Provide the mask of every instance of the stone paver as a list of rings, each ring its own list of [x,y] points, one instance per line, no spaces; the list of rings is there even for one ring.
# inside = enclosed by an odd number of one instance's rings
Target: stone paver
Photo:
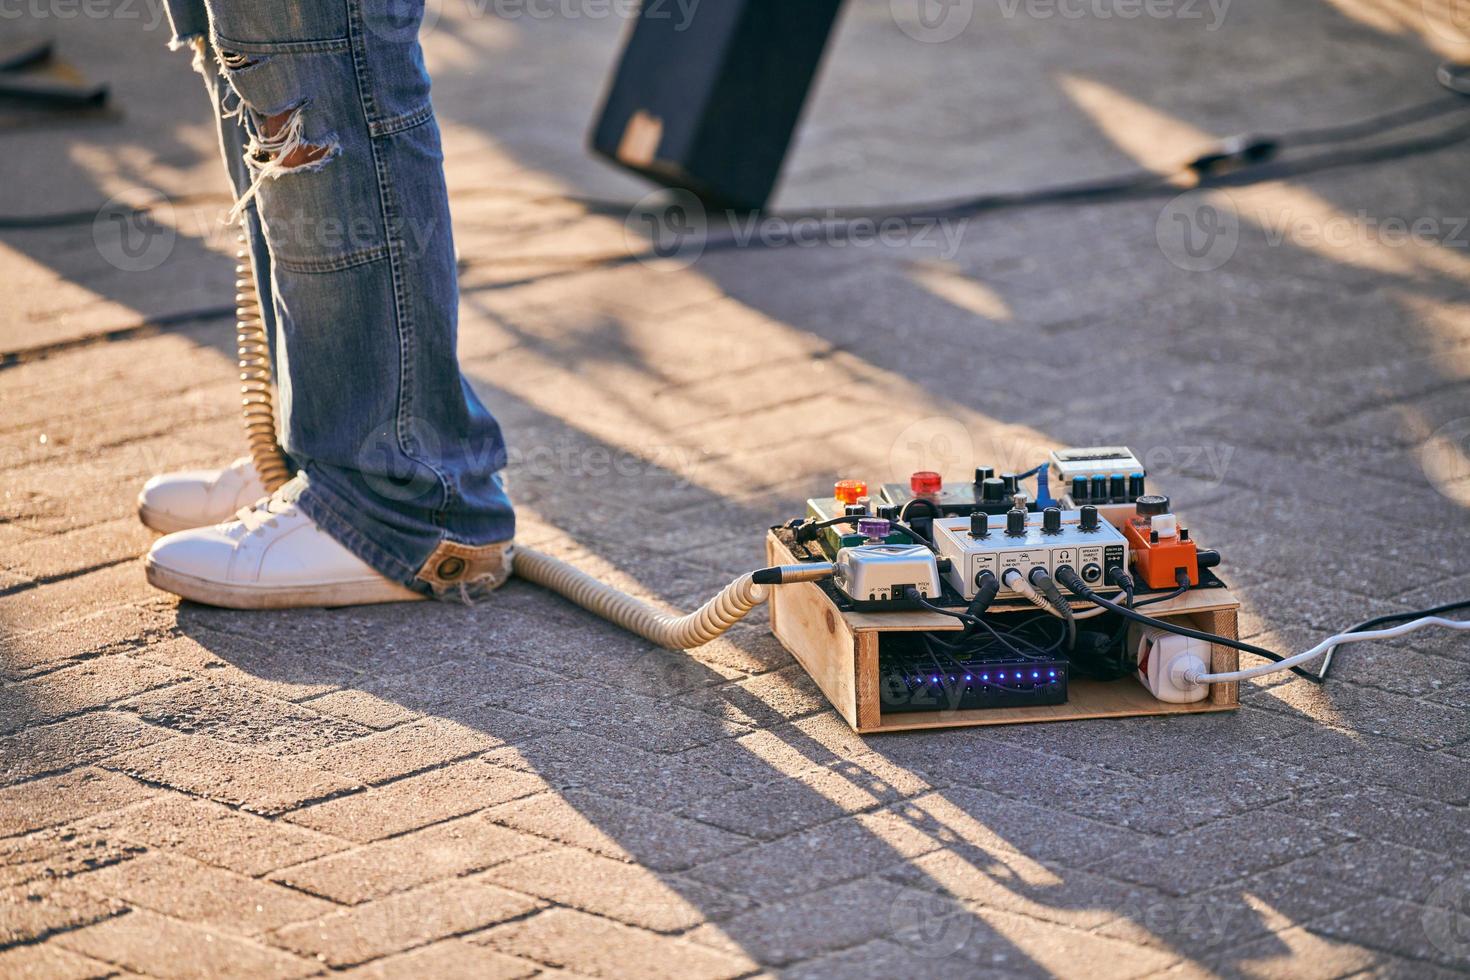
[[[648,932],[565,908],[547,910],[533,917],[491,929],[471,938],[503,951],[511,948],[537,961],[592,976],[641,976],[653,978],[675,978],[691,976],[734,977],[750,972],[754,965],[749,959],[689,942],[666,941]]]
[[[19,784],[0,789],[0,838],[57,825],[75,819],[114,809],[148,798],[151,794],[148,788],[115,773],[84,766],[66,773]]]
[[[80,876],[77,880],[79,887],[175,918],[211,927],[254,935],[294,922],[319,916],[331,910],[331,904],[280,886],[204,865],[191,859],[157,852]]]
[[[205,736],[181,735],[141,750],[124,753],[109,760],[106,766],[147,782],[159,784],[261,814],[272,815],[360,788],[360,784],[299,762],[278,759]]]
[[[709,918],[723,918],[747,904],[730,893],[694,882],[661,875],[645,868],[569,848],[564,848],[522,857],[486,872],[485,878],[511,889],[532,894],[561,905],[618,919],[652,931],[675,933],[694,928]]]
[[[493,767],[475,758],[390,782],[361,793],[330,800],[292,812],[286,819],[345,839],[364,843],[500,804],[541,791],[546,786],[536,775]]]
[[[537,964],[505,955],[458,939],[448,939],[404,953],[392,955],[346,971],[345,975],[358,980],[417,980],[424,977],[434,977],[440,980],[517,980],[542,972]]]
[[[545,847],[543,840],[496,825],[481,817],[470,816],[318,859],[274,873],[271,877],[292,887],[345,904],[356,904],[439,879],[468,874]]]
[[[188,924],[141,909],[90,927],[65,934],[57,940],[62,946],[141,974],[168,978],[201,976],[295,978],[314,972],[317,966],[310,961],[215,930]]]
[[[233,233],[219,220],[229,201],[198,80],[147,16],[50,17],[16,24],[52,33],[63,58],[109,85],[125,126],[84,119],[17,130],[0,121],[16,180],[0,181],[0,218],[74,211],[77,221],[31,228],[0,224],[0,976],[715,977],[1449,977],[1470,975],[1470,662],[1462,633],[1345,649],[1327,686],[1276,676],[1245,685],[1238,713],[865,737],[854,736],[768,632],[763,612],[693,655],[661,652],[520,581],[472,608],[431,604],[247,614],[178,603],[146,586],[138,559],[151,540],[132,515],[139,483],[161,469],[217,465],[242,452],[231,304]],[[443,4],[425,31],[461,262],[460,360],[509,435],[522,538],[650,600],[687,608],[762,559],[760,533],[840,475],[899,480],[915,467],[1028,469],[1052,445],[1125,443],[1139,451],[1243,600],[1242,633],[1275,649],[1300,648],[1368,615],[1460,599],[1469,591],[1470,247],[1464,242],[1465,143],[1203,192],[989,211],[925,243],[707,248],[695,263],[629,261],[640,225],[572,199],[638,200],[648,189],[588,155],[584,135],[624,30],[618,4]],[[778,189],[783,209],[934,200],[1168,168],[1227,134],[1329,127],[1436,97],[1435,60],[1470,56],[1450,2],[1161,4],[923,3],[850,0]],[[165,194],[172,247],[155,269],[121,260],[92,214],[114,194]],[[970,22],[940,42],[923,8]],[[1206,240],[1230,246],[1215,268],[1191,269]],[[1449,116],[1382,136],[1384,141],[1464,124]]]
[[[274,940],[303,954],[321,958],[333,966],[348,966],[393,952],[422,945],[445,936],[462,934],[525,914],[538,906],[535,900],[475,881],[463,879],[436,884],[335,913],[316,920],[287,927],[274,934]]]
[[[144,804],[116,813],[92,818],[88,823],[101,831],[167,853],[184,854],[209,864],[254,876],[347,848],[347,844],[339,839],[204,800],[191,798],[180,794],[167,794]]]

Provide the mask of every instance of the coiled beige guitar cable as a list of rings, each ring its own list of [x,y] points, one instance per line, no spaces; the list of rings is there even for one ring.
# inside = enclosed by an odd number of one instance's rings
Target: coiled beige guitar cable
[[[516,547],[512,564],[517,575],[564,597],[583,608],[658,645],[672,649],[684,649],[708,643],[725,632],[768,597],[768,586],[815,580],[831,576],[834,567],[829,563],[811,563],[767,568],[738,577],[692,614],[676,615],[662,613],[622,591],[601,582],[569,564],[532,548]],[[253,254],[242,230],[236,268],[237,342],[242,388],[242,406],[251,457],[266,489],[272,492],[289,479],[290,469],[277,438],[271,386],[272,376],[268,340],[254,272]]]
[[[720,636],[768,597],[768,586],[830,577],[834,567],[826,562],[772,567],[738,577],[693,613],[680,616],[661,613],[633,597],[590,576],[567,563],[532,549],[517,547],[514,557],[514,572],[525,579],[557,593],[585,609],[665,648],[682,649],[702,645]]]
[[[238,364],[241,383],[242,408],[249,451],[258,474],[268,492],[273,492],[290,478],[290,469],[276,437],[276,422],[273,407],[270,349],[255,274],[252,249],[243,227],[238,239],[235,291]]]

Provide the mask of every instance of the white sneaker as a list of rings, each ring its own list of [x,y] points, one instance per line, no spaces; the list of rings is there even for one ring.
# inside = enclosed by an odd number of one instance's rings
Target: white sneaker
[[[269,609],[353,605],[418,600],[426,597],[386,578],[352,554],[279,493],[238,511],[235,521],[170,534],[156,541],[144,561],[148,581],[158,588],[197,602],[236,609]]]
[[[213,525],[229,519],[241,508],[248,506],[268,495],[249,456],[236,460],[224,469],[188,471],[162,474],[149,479],[138,496],[138,515],[144,525],[165,534]]]

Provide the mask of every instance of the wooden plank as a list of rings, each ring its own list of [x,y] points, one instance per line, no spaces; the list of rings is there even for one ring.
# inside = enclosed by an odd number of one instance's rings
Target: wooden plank
[[[856,632],[855,680],[857,720],[853,727],[860,732],[881,724],[881,703],[879,687],[879,665],[878,660],[879,634],[871,631]]]
[[[859,723],[855,636],[853,631],[822,589],[813,582],[772,587],[769,602],[775,636],[811,676],[843,718],[856,729]],[[773,538],[768,542],[768,556],[773,564],[785,564],[794,560],[785,547]],[[870,655],[872,686],[868,701],[876,702],[877,656],[875,643]]]
[[[1208,632],[1234,639],[1238,638],[1238,607],[1234,608],[1217,610],[1209,614]],[[1239,669],[1239,650],[1220,644],[1212,644],[1211,671],[1215,673],[1233,672]],[[1237,706],[1239,702],[1239,681],[1211,684],[1210,702],[1219,705]]]

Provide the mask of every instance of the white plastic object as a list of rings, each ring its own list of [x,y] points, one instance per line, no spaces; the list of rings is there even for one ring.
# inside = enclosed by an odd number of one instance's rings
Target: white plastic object
[[[1208,685],[1188,679],[1190,674],[1197,675],[1205,673],[1210,655],[1210,644],[1204,641],[1171,633],[1156,627],[1134,624],[1128,632],[1129,643],[1137,657],[1136,677],[1157,700],[1172,703],[1190,703],[1202,700],[1208,695]]]
[[[1150,523],[1151,530],[1156,531],[1161,539],[1173,538],[1177,533],[1177,516],[1173,514],[1159,514],[1152,517]]]

